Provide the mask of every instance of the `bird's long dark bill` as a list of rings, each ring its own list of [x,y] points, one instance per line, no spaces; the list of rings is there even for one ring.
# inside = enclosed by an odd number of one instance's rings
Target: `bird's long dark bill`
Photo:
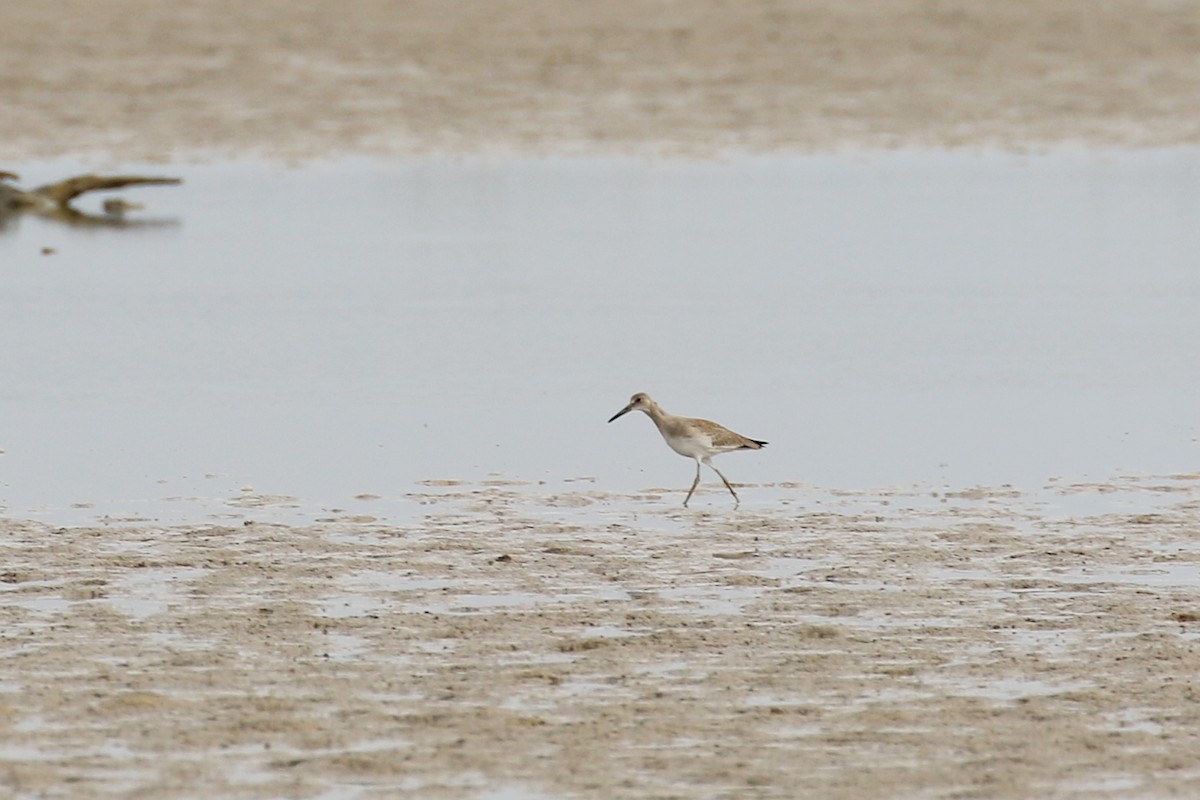
[[[632,408],[632,404],[628,405],[608,420],[609,424],[617,419],[623,415],[629,412]]]

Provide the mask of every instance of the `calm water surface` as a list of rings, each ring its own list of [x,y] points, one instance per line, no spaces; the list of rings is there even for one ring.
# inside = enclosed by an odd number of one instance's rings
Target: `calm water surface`
[[[1200,469],[1200,151],[1022,157],[933,154],[735,160],[707,165],[569,160],[400,164],[348,161],[291,169],[251,163],[140,168],[185,177],[184,186],[128,191],[148,226],[82,229],[27,216],[0,230],[0,513],[67,523],[120,513],[181,521],[252,489],[296,498],[281,516],[318,516],[335,507],[399,519],[416,512],[405,496],[429,479],[546,481],[549,486],[625,490],[654,486],[687,489],[693,467],[669,451],[641,414],[605,424],[634,391],[650,391],[671,412],[712,418],[772,445],[720,462],[731,480],[748,483],[791,481],[833,489],[1010,484],[1036,491],[1050,479],[1103,480],[1118,474],[1167,474]],[[90,169],[63,164],[12,165],[30,186]],[[775,501],[748,488],[743,507]]]

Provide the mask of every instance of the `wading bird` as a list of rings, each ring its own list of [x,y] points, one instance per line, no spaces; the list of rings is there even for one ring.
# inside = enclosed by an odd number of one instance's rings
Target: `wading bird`
[[[697,465],[695,479],[683,503],[686,507],[700,480],[700,467],[702,463],[712,468],[735,498],[735,509],[741,502],[733,487],[725,477],[711,462],[712,456],[735,450],[758,450],[768,442],[747,438],[709,420],[675,416],[667,413],[646,393],[638,393],[633,395],[628,405],[609,419],[610,423],[632,410],[642,410],[654,422],[667,444],[678,454],[695,460]]]

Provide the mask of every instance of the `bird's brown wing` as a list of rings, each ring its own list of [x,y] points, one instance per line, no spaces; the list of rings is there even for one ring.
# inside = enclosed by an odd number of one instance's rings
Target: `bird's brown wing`
[[[759,449],[767,443],[763,441],[750,439],[709,420],[699,419],[691,419],[687,421],[693,426],[705,432],[709,436],[713,446],[722,449]]]

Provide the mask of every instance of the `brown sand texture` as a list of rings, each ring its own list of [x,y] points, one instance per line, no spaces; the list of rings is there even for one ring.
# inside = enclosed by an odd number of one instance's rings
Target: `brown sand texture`
[[[1188,797],[1200,783],[1200,698],[1198,692],[1200,474],[1056,487],[1052,496],[1090,503],[1113,494],[1158,511],[1047,517],[1037,499],[1005,486],[934,497],[922,492],[821,493],[801,486],[745,487],[742,493],[777,492],[785,501],[772,511],[730,513],[721,486],[700,493],[696,510],[680,509],[681,490],[621,496],[585,489],[556,495],[537,487],[436,482],[411,496],[428,509],[423,523],[397,527],[350,515],[305,528],[265,524],[125,525],[63,529],[12,521],[3,525],[0,787],[16,797],[825,798]]]
[[[230,154],[299,159],[334,153],[637,153],[682,155],[907,147],[1171,146],[1200,143],[1200,15],[1187,0],[1096,0],[776,2],[717,0],[566,2],[559,0],[470,0],[458,3],[366,0],[335,4],[314,0],[206,0],[173,4],[146,0],[64,0],[54,3],[7,3],[0,15],[0,154],[41,159],[101,151],[125,162]]]
[[[145,520],[66,529],[22,520],[0,520],[0,796],[22,798],[1053,798],[1194,797],[1200,784],[1200,474],[1182,474],[1079,485],[976,488],[949,496],[902,490],[822,491],[798,484],[743,488],[783,497],[778,509],[730,511],[711,487],[685,512],[676,491],[628,495],[435,480],[409,498],[427,509],[419,524],[383,524],[368,516],[339,516],[306,528],[261,523],[252,507],[233,520],[163,528]],[[251,156],[293,160],[344,154],[630,154],[681,157],[919,147],[1013,148],[1194,146],[1200,138],[1200,14],[1191,2],[949,2],[479,1],[462,3],[286,0],[7,2],[0,13],[0,167],[18,170],[23,158],[140,161]],[[1045,494],[1081,504],[1079,514],[1047,514]]]

